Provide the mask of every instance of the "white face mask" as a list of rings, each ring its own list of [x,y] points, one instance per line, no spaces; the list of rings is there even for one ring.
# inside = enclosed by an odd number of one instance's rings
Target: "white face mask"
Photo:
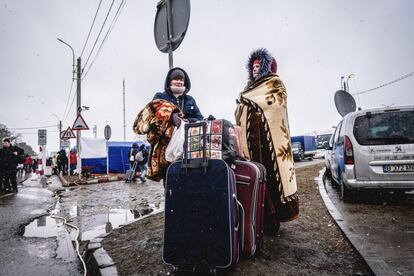
[[[180,86],[182,87],[176,86],[170,86],[170,88],[171,92],[175,95],[182,95],[184,92],[186,88],[184,87],[186,86]]]

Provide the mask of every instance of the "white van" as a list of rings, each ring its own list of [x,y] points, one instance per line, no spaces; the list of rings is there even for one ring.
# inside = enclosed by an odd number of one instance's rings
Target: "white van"
[[[330,167],[332,177],[341,187],[341,195],[343,199],[349,198],[353,189],[388,189],[401,191],[414,189],[414,106],[405,106],[403,107],[382,108],[352,112],[346,115],[338,125],[335,131],[332,147],[332,155]]]

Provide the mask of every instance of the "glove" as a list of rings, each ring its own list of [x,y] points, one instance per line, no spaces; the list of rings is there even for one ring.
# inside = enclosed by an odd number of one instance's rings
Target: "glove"
[[[181,119],[178,114],[179,113],[173,113],[171,117],[171,121],[174,126],[179,127],[180,127],[182,119],[181,121]]]

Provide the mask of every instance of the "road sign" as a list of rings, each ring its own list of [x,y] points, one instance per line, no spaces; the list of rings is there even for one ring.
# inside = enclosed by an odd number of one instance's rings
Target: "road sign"
[[[104,129],[104,135],[106,140],[109,140],[111,137],[111,127],[108,125],[106,125]]]
[[[64,136],[66,132],[66,130],[62,131],[60,133],[60,139],[65,139]]]
[[[89,128],[85,121],[81,115],[82,114],[79,114],[74,123],[72,127],[72,130],[89,130]]]
[[[38,145],[47,145],[47,130],[45,129],[38,129]]]
[[[172,51],[176,50],[179,46],[184,38],[188,27],[190,15],[190,0],[161,0],[157,5],[157,12],[155,20],[154,29],[154,35],[156,44],[159,50],[164,53],[168,53],[170,49],[169,32],[167,22],[167,1],[169,1],[171,8],[170,7],[171,13],[171,32],[170,36],[171,40]]]
[[[63,149],[70,148],[70,141],[68,140],[64,140],[66,141],[62,141],[61,144],[61,151]]]
[[[68,127],[64,134],[62,138],[64,140],[73,138],[77,138],[76,137],[73,131],[70,127]]]

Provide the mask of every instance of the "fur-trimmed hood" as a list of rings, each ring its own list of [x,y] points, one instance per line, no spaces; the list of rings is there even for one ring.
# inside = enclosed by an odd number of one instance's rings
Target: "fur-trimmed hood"
[[[267,49],[263,48],[259,48],[259,49],[253,51],[250,55],[247,62],[246,67],[246,68],[248,72],[248,77],[249,83],[261,78],[262,77],[267,75],[270,73],[272,73],[272,69],[276,72],[276,61],[274,59]],[[253,62],[257,59],[261,60],[260,61],[260,69],[258,77],[254,80],[252,70]],[[274,63],[273,67],[275,67],[274,69],[272,67],[272,63]]]
[[[173,96],[173,94],[170,90],[170,76],[173,70],[177,69],[181,70],[184,74],[185,78],[184,81],[184,85],[186,88],[184,94],[186,94],[190,91],[191,87],[191,82],[189,77],[187,73],[184,69],[178,67],[174,67],[168,71],[165,81],[164,86],[165,91],[170,95]]]

